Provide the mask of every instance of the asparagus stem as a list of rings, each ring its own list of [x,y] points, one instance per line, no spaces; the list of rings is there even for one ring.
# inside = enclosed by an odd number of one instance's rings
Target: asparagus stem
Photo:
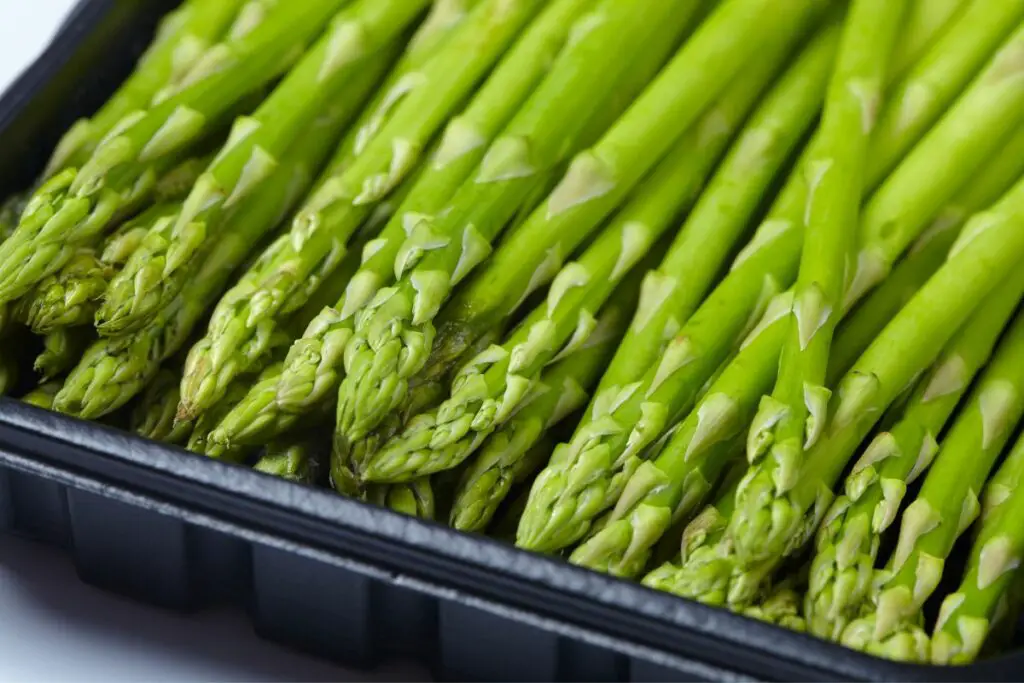
[[[812,632],[822,637],[838,638],[850,620],[859,614],[872,584],[873,570],[881,538],[893,522],[909,483],[920,475],[937,449],[937,438],[976,373],[983,366],[1024,291],[1020,277],[1012,277],[997,289],[957,334],[906,405],[899,407],[896,424],[874,438],[846,481],[845,493],[834,502],[818,535],[817,554],[813,562],[806,611]],[[973,213],[996,199],[1024,171],[1024,133],[1020,133],[1018,143],[1005,148],[1012,156],[990,167],[956,198],[937,220],[924,245],[913,252],[846,323],[836,348],[843,348],[843,357],[856,357],[860,350],[846,346],[842,334],[868,342],[876,333],[859,327],[859,319],[870,314],[893,284],[902,288],[902,280],[923,280],[930,275],[953,243],[966,214]],[[877,311],[887,318],[897,312]]]
[[[945,32],[972,0],[909,0],[905,14],[901,40],[897,42],[892,55],[890,71],[895,78],[902,77]]]
[[[252,468],[257,471],[297,483],[312,485],[319,480],[322,460],[326,454],[320,444],[312,440],[287,440],[271,443],[264,454]]]
[[[895,104],[886,108],[873,130],[865,185],[872,189],[887,176],[905,154],[935,122],[1024,17],[1024,0],[1009,0],[995,3],[981,2],[968,3],[949,23],[948,27],[907,74],[885,97]]]
[[[787,339],[782,349],[778,374],[772,394],[762,399],[747,436],[747,458],[755,468],[764,470],[778,486],[777,495],[784,495],[795,482],[790,478],[823,433],[830,391],[825,384],[833,333],[843,312],[844,271],[854,243],[871,133],[883,93],[887,61],[895,40],[904,5],[883,0],[854,0],[846,20],[816,144],[800,170],[806,177],[809,190],[804,216],[805,236]]]
[[[873,596],[877,608],[868,618],[874,623],[872,638],[879,645],[900,629],[903,622],[913,620],[940,580],[944,562],[957,538],[974,522],[980,511],[979,497],[990,470],[1024,411],[1024,362],[1024,317],[1019,317],[1011,326],[962,411],[951,428],[926,475],[919,494],[903,513],[898,543],[886,569],[887,578]],[[1023,286],[1014,281],[1018,301]],[[1015,275],[1014,280],[1024,282],[1024,278]]]
[[[773,474],[755,466],[745,476],[737,496],[737,507],[728,532],[745,567],[775,563],[794,550],[821,518],[832,498],[832,488],[854,451],[886,409],[924,369],[933,364],[942,349],[979,304],[1008,275],[1018,255],[1016,250],[1024,247],[1024,232],[1017,227],[1024,210],[1024,182],[1020,182],[987,212],[975,215],[964,229],[945,264],[887,326],[839,384],[821,441],[813,447],[800,472],[794,473],[798,483],[780,496]]]
[[[431,418],[418,419],[401,438],[388,445],[363,473],[369,478],[414,476],[457,466],[496,427],[514,411],[541,370],[554,356],[572,353],[574,346],[585,340],[597,310],[624,276],[685,208],[690,193],[679,193],[680,184],[686,189],[696,183],[694,157],[685,155],[692,140],[684,135],[682,149],[677,145],[633,197],[578,259],[564,267],[554,279],[548,297],[504,344],[487,350],[456,375],[451,396]],[[688,239],[677,240],[677,250],[687,256],[668,257],[666,272],[686,272],[697,298],[710,283],[757,201],[757,197],[812,120],[830,64],[830,39],[814,43],[806,60],[799,60],[792,78],[786,78],[751,122],[683,230]],[[701,259],[693,259],[689,254],[694,244],[704,245]],[[810,95],[790,97],[810,85]],[[822,83],[815,97],[815,82]],[[752,168],[760,177],[751,178]],[[758,92],[753,87],[743,94]],[[735,206],[736,215],[727,214]]]
[[[1014,609],[1012,591],[1020,576],[1019,566],[1024,547],[1024,527],[1019,523],[1024,513],[1024,488],[1010,491],[996,513],[986,518],[971,552],[969,563],[960,587],[944,599],[932,638],[932,662],[938,664],[968,664],[977,657],[989,634],[994,623],[1006,618],[1008,613]],[[1014,453],[1021,453],[1021,440],[1014,447]]]
[[[151,193],[156,179],[182,159],[196,143],[217,130],[224,115],[243,98],[272,80],[289,66],[288,56],[315,36],[343,0],[325,0],[313,3],[280,3],[262,24],[242,38],[225,42],[207,51],[202,62],[189,72],[190,83],[170,98],[144,112],[126,116],[98,145],[88,161],[79,170],[67,169],[54,175],[40,187],[28,204],[14,235],[0,246],[0,301],[9,301],[24,295],[36,282],[60,268],[80,244],[101,235],[113,220],[143,202]]]
[[[187,74],[224,35],[232,21],[250,5],[240,0],[189,0],[162,20],[152,44],[140,59],[134,71],[119,89],[91,119],[83,119],[72,125],[57,145],[42,177],[48,178],[65,169],[79,167],[86,163],[102,140],[111,130],[123,124],[126,118],[148,109],[161,93],[173,88],[185,78]]]
[[[143,330],[118,338],[102,338],[87,350],[79,365],[72,371],[55,403],[56,410],[89,419],[105,415],[122,406],[141,391],[158,371],[161,363],[175,354],[188,339],[236,268],[246,257],[255,242],[253,235],[265,234],[270,226],[279,224],[305,193],[339,133],[334,117],[340,110],[330,107],[283,158],[274,178],[260,193],[251,196],[234,208],[221,236],[206,257],[189,278],[189,284],[163,312],[158,320]],[[182,422],[193,421],[193,417],[178,415]]]
[[[64,374],[75,366],[85,349],[93,342],[94,335],[90,329],[83,329],[60,328],[44,336],[43,341],[44,348],[34,363],[34,369],[40,376],[42,382],[46,382]]]
[[[166,235],[153,232],[119,275],[115,276],[96,317],[97,329],[106,337],[130,333],[149,323],[184,286],[190,263],[201,258],[220,231],[226,212],[246,197],[259,192],[291,144],[330,103],[347,108],[347,116],[339,118],[340,127],[356,116],[370,92],[359,75],[373,61],[380,62],[380,54],[394,54],[398,45],[397,38],[426,6],[427,0],[355,0],[336,15],[328,29],[253,114],[236,120],[227,143],[195,184],[176,221]]]
[[[540,0],[483,0],[468,18],[419,69],[404,76],[382,103],[384,121],[373,121],[358,134],[351,164],[339,164],[336,173],[327,173],[294,220],[290,236],[272,245],[264,255],[266,279],[256,281],[251,298],[233,301],[233,311],[223,310],[191,354],[182,389],[182,415],[198,415],[224,392],[224,375],[241,371],[266,350],[259,342],[281,312],[302,306],[305,297],[303,287],[307,279],[316,272],[330,273],[344,254],[348,240],[378,204],[417,168],[422,151],[436,132],[444,126],[454,110],[488,73],[518,32],[539,11]],[[210,363],[202,360],[212,356],[223,362]],[[223,367],[229,363],[237,369]]]
[[[491,424],[487,426],[476,424],[472,426],[472,435],[440,445],[431,441],[443,435],[441,424],[446,411],[457,398],[468,377],[472,377],[475,366],[483,359],[509,347],[516,349],[527,344],[533,321],[528,317],[510,338],[519,344],[494,345],[469,361],[453,380],[452,398],[442,403],[438,409],[422,413],[413,418],[403,432],[387,442],[381,450],[363,463],[361,473],[367,481],[394,482],[454,469],[473,453],[495,429],[514,417],[519,408],[536,397],[537,383],[544,366],[555,359],[555,353],[549,353],[535,363],[505,390],[498,393],[498,399],[507,394],[512,405],[508,407],[496,401],[496,413]],[[618,339],[636,305],[642,268],[622,282],[606,305],[590,317],[579,340],[562,356],[567,358],[591,346],[604,347],[612,340]],[[603,305],[604,296],[599,296],[594,307]],[[526,353],[521,350],[510,352],[516,355]],[[467,420],[476,420],[478,416],[467,416]],[[522,394],[512,395],[518,389]]]
[[[370,487],[367,493],[366,499],[373,504],[390,509],[403,514],[424,519],[434,519],[436,505],[433,487],[429,478],[421,478],[410,482],[396,485],[375,485]]]
[[[52,410],[53,400],[62,385],[59,381],[52,381],[40,385],[19,399],[22,402],[40,408],[47,410]]]
[[[1021,25],[1001,46],[954,104],[913,149],[865,207],[860,232],[860,246],[855,271],[847,290],[844,306],[848,308],[885,277],[900,254],[915,238],[920,229],[944,203],[980,171],[1011,133],[1019,130],[1019,113],[1024,105],[1024,81],[1021,77],[1024,49],[1024,25]],[[957,164],[943,164],[936,161],[956,157]],[[927,177],[929,182],[921,185],[919,177]]]
[[[345,348],[345,376],[338,393],[338,445],[358,441],[383,420],[386,415],[406,399],[409,379],[424,368],[435,332],[433,320],[456,284],[489,254],[492,242],[527,198],[539,179],[573,153],[587,127],[587,118],[577,113],[602,106],[630,71],[630,65],[614,57],[636,46],[666,54],[687,27],[686,14],[672,11],[662,3],[642,4],[610,0],[599,7],[600,21],[561,58],[527,104],[490,148],[473,180],[463,185],[452,201],[452,211],[438,221],[425,221],[414,231],[396,262],[397,285],[380,291],[356,317],[354,335]],[[653,91],[650,87],[631,111],[641,110],[641,116],[624,115],[603,140],[616,140],[616,131],[626,126],[643,139],[630,141],[655,153],[655,157],[642,156],[628,174],[644,174],[673,141],[679,122],[662,118],[674,108],[645,112],[643,104]],[[710,98],[702,92],[680,112],[684,128]],[[579,224],[556,236],[572,243],[572,235],[586,236],[597,224]],[[532,215],[550,215],[551,203],[560,191],[555,189],[545,205]],[[537,229],[528,222],[516,232],[521,235]],[[598,149],[609,146],[599,141]]]
[[[193,424],[188,422],[176,422],[175,417],[179,394],[180,370],[174,371],[163,367],[148,385],[132,412],[131,427],[133,432],[149,439],[175,445],[185,445],[191,435]]]
[[[510,50],[463,113],[449,123],[440,144],[406,199],[378,237],[367,245],[359,272],[351,278],[337,306],[322,309],[289,352],[279,386],[256,386],[233,417],[218,430],[218,437],[227,441],[251,442],[269,438],[283,431],[295,418],[329,399],[335,398],[342,368],[342,352],[352,332],[354,312],[394,277],[394,262],[406,236],[406,225],[422,216],[436,215],[444,209],[457,189],[482,159],[489,144],[537,85],[569,37],[573,21],[590,0],[560,0],[544,11]]]
[[[1014,492],[1024,473],[1024,444],[1019,440],[996,472],[989,479],[986,485],[982,499],[981,518],[984,526],[998,512]]]

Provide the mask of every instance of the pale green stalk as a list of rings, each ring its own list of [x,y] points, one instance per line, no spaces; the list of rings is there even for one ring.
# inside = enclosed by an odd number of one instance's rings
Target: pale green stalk
[[[895,47],[891,59],[891,66],[890,70],[894,77],[900,77],[918,61],[921,57],[944,33],[953,22],[973,0],[909,0],[901,31],[902,35]]]
[[[809,529],[815,529],[833,496],[832,490],[854,452],[884,412],[924,370],[935,362],[941,351],[979,305],[1008,276],[1024,249],[1024,230],[1019,229],[1024,215],[1024,180],[987,211],[975,215],[965,227],[944,265],[896,316],[840,382],[821,439],[798,472],[769,472],[759,467],[751,468],[741,484],[729,533],[745,568],[775,564],[801,544]],[[785,482],[797,481],[780,497],[775,473]]]
[[[40,408],[47,410],[52,410],[53,400],[62,385],[59,381],[43,383],[19,399],[22,402]]]
[[[401,438],[386,446],[363,472],[371,480],[422,475],[456,466],[496,427],[512,414],[540,371],[553,357],[570,354],[595,324],[594,314],[633,265],[640,260],[687,206],[689,182],[693,178],[694,158],[687,155],[691,136],[682,136],[683,148],[674,148],[633,197],[577,260],[565,266],[554,279],[545,302],[541,304],[503,345],[490,348],[456,374],[451,396],[430,419],[418,419]],[[829,70],[836,33],[826,32],[822,41],[814,42],[806,59],[798,60],[793,77],[784,79],[753,118],[687,223],[675,244],[678,255],[663,262],[662,271],[688,273],[687,283],[698,298],[712,281],[769,182],[813,118]],[[752,99],[758,88],[745,89]]]
[[[874,188],[885,179],[902,158],[945,111],[1024,17],[1024,0],[1002,0],[998,2],[969,2],[909,72],[885,96],[892,104],[886,107],[873,130],[865,183],[868,188]]]
[[[915,500],[903,511],[897,545],[885,569],[885,579],[873,592],[874,610],[864,619],[873,625],[871,640],[878,646],[897,634],[906,622],[916,623],[920,609],[937,587],[942,576],[945,562],[955,542],[979,516],[981,493],[991,469],[1024,412],[1024,317],[1018,316],[1006,334],[936,454]],[[1024,282],[1024,277],[1015,274],[1014,280]],[[852,623],[849,629],[859,631],[860,627]],[[1018,284],[1017,299],[1024,286]]]
[[[266,20],[242,38],[225,41],[205,52],[202,62],[189,71],[188,82],[177,93],[146,111],[128,115],[112,129],[80,169],[65,169],[46,181],[29,201],[15,234],[0,246],[0,301],[10,301],[26,293],[37,281],[60,268],[79,245],[100,236],[117,217],[146,201],[159,177],[183,158],[199,141],[217,131],[223,118],[238,102],[288,69],[293,55],[315,36],[344,0],[323,0],[311,3],[284,2],[272,10]]]
[[[427,145],[498,60],[516,36],[540,9],[540,0],[483,0],[420,68],[403,76],[381,104],[387,120],[373,121],[357,135],[351,162],[336,165],[336,172],[326,174],[294,220],[290,235],[269,246],[262,259],[263,271],[254,277],[251,297],[231,300],[231,307],[220,306],[205,336],[190,353],[182,388],[181,416],[195,416],[217,401],[228,381],[267,351],[262,343],[280,316],[303,305],[308,281],[332,271],[345,253],[348,240],[373,211],[374,207],[414,172]]]
[[[1019,523],[1024,516],[1024,488],[1014,490],[997,515],[986,520],[973,547],[968,567],[960,587],[944,599],[932,638],[931,663],[943,665],[962,665],[971,663],[978,657],[994,625],[1017,618],[1019,607],[1013,596],[1014,582],[1020,582],[1021,557],[1024,552],[1024,525]]]
[[[176,422],[175,416],[179,399],[178,386],[180,382],[180,369],[174,370],[163,368],[148,385],[133,409],[130,422],[132,431],[152,440],[175,445],[185,445],[192,432],[193,424],[189,422]]]
[[[988,479],[981,502],[981,519],[984,525],[997,513],[1011,496],[1021,481],[1024,474],[1024,443],[1019,439],[996,472]]]
[[[269,225],[279,225],[304,195],[339,134],[331,113],[340,111],[331,108],[291,149],[275,173],[275,179],[260,193],[250,197],[235,208],[223,234],[202,264],[189,279],[189,286],[179,294],[171,305],[165,307],[160,319],[141,331],[118,338],[103,338],[87,350],[83,359],[70,375],[56,401],[57,410],[86,418],[95,418],[112,412],[142,391],[159,369],[161,363],[177,353],[203,318],[210,306],[253,247],[255,241],[252,236],[266,233]],[[192,421],[192,416],[179,416],[182,421]]]
[[[132,332],[149,323],[164,305],[182,290],[191,262],[201,258],[222,231],[224,218],[232,207],[263,188],[280,162],[280,157],[329,104],[347,107],[347,116],[337,118],[341,128],[355,118],[379,80],[361,76],[368,68],[383,75],[382,55],[388,56],[384,63],[389,67],[400,46],[398,38],[427,6],[427,0],[356,0],[337,13],[324,33],[251,116],[238,117],[224,146],[196,183],[168,234],[152,233],[122,271],[112,281],[96,319],[97,330],[107,337]]]
[[[795,482],[786,475],[799,471],[805,456],[823,435],[831,391],[825,383],[833,335],[843,313],[844,275],[855,244],[871,134],[883,96],[887,64],[898,30],[905,4],[888,0],[853,0],[845,25],[816,143],[798,171],[804,173],[809,190],[804,212],[805,235],[798,278],[795,286],[790,331],[781,352],[778,375],[772,394],[764,397],[750,425],[747,441],[747,458],[755,468],[762,469],[777,484],[777,494],[783,496]]]
[[[363,248],[363,260],[358,272],[350,279],[343,296],[324,307],[290,350],[279,386],[255,386],[230,422],[223,425],[217,436],[227,442],[248,442],[266,439],[284,431],[297,417],[329,398],[334,400],[342,369],[342,354],[352,332],[354,313],[382,287],[394,280],[394,262],[407,235],[406,228],[421,217],[441,213],[462,182],[469,176],[483,157],[490,142],[524,102],[570,37],[570,30],[580,10],[588,6],[592,0],[560,0],[550,5],[510,50],[462,114],[450,121],[439,145],[406,198],[380,234]]]
[[[587,129],[587,117],[578,113],[602,108],[618,84],[629,79],[630,66],[614,56],[631,52],[630,46],[641,44],[648,50],[668,52],[687,27],[686,14],[672,11],[663,3],[638,5],[611,0],[598,10],[602,19],[557,63],[531,99],[489,150],[473,180],[463,185],[453,200],[451,213],[437,221],[421,224],[396,262],[396,274],[402,275],[396,286],[382,290],[356,317],[355,334],[345,349],[345,377],[339,390],[337,443],[358,441],[406,398],[409,379],[424,368],[435,332],[433,320],[455,285],[490,253],[492,243],[543,176],[570,155]],[[634,168],[620,169],[632,177],[618,189],[618,200],[647,172],[717,91],[697,93],[684,107],[670,106],[652,112],[644,103],[663,89],[654,84],[596,146],[605,150],[624,128],[632,130],[631,142],[654,156],[640,155]],[[538,233],[545,238],[583,239],[597,223],[577,223],[560,234]],[[557,187],[534,216],[552,214],[552,203],[559,194]],[[702,30],[717,23],[713,16],[683,48],[702,44]],[[538,229],[528,221],[515,232],[520,236]],[[684,83],[672,97],[684,97],[689,83]],[[543,261],[541,257],[521,265],[536,267]],[[714,48],[731,43],[719,36]],[[756,1],[738,3],[753,11]],[[680,116],[673,121],[663,117],[672,112]],[[575,174],[570,170],[561,187]],[[730,63],[724,56],[720,69]]]
[[[95,335],[91,329],[60,328],[43,336],[43,349],[34,362],[34,369],[40,376],[42,382],[46,382],[64,374],[76,365],[87,347],[93,342]]]
[[[893,406],[891,425],[868,446],[846,483],[844,493],[833,504],[818,535],[817,555],[813,561],[806,612],[812,631],[822,637],[838,638],[850,620],[858,615],[870,589],[881,536],[893,524],[908,484],[921,473],[937,450],[937,438],[976,373],[983,366],[1018,301],[1024,285],[1017,276],[1000,286],[960,331],[905,406]],[[1003,150],[1003,154],[950,203],[924,237],[925,243],[913,251],[885,282],[843,325],[833,358],[855,358],[861,352],[843,339],[870,341],[877,332],[859,325],[864,316],[879,314],[888,319],[899,309],[887,310],[882,298],[894,285],[902,289],[904,279],[916,289],[942,262],[967,216],[994,202],[1024,172],[1024,129]]]

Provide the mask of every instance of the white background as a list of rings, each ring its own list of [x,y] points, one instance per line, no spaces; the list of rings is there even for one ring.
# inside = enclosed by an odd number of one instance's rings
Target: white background
[[[412,680],[425,677],[418,669],[399,666],[369,673],[348,671],[283,650],[253,636],[247,622],[240,613],[218,612],[186,617],[144,607],[80,584],[68,559],[59,552],[0,534],[0,681],[101,681],[105,683],[175,681],[299,681]],[[44,47],[74,0],[0,0],[0,91],[4,90]]]

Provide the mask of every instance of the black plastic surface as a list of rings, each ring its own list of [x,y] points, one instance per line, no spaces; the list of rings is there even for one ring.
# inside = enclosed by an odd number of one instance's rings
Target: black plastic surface
[[[1024,673],[1024,653],[1008,654],[964,668],[908,667],[861,655],[828,643],[570,566],[566,563],[287,482],[10,401],[0,400],[0,527],[66,548],[84,581],[150,603],[177,610],[192,610],[217,602],[232,602],[247,607],[257,632],[267,638],[353,666],[370,666],[388,658],[414,658],[430,665],[438,679],[463,680],[921,680],[1015,680]],[[149,40],[159,15],[176,4],[176,0],[90,0],[80,3],[49,49],[0,100],[0,194],[29,186],[62,131],[78,117],[91,113],[115,88]]]

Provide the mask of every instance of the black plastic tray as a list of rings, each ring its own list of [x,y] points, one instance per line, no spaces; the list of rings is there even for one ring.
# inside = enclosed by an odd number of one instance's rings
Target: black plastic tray
[[[66,548],[84,581],[151,604],[187,611],[226,601],[244,606],[261,636],[352,666],[369,667],[387,659],[411,657],[428,665],[438,679],[473,680],[950,680],[1012,680],[1024,676],[1024,651],[961,668],[904,666],[862,655],[828,643],[571,566],[566,563],[267,476],[10,401],[0,401],[0,528]],[[0,194],[26,187],[39,171],[59,136],[76,118],[93,112],[124,77],[149,40],[159,16],[178,0],[83,0],[48,49],[0,100]]]

